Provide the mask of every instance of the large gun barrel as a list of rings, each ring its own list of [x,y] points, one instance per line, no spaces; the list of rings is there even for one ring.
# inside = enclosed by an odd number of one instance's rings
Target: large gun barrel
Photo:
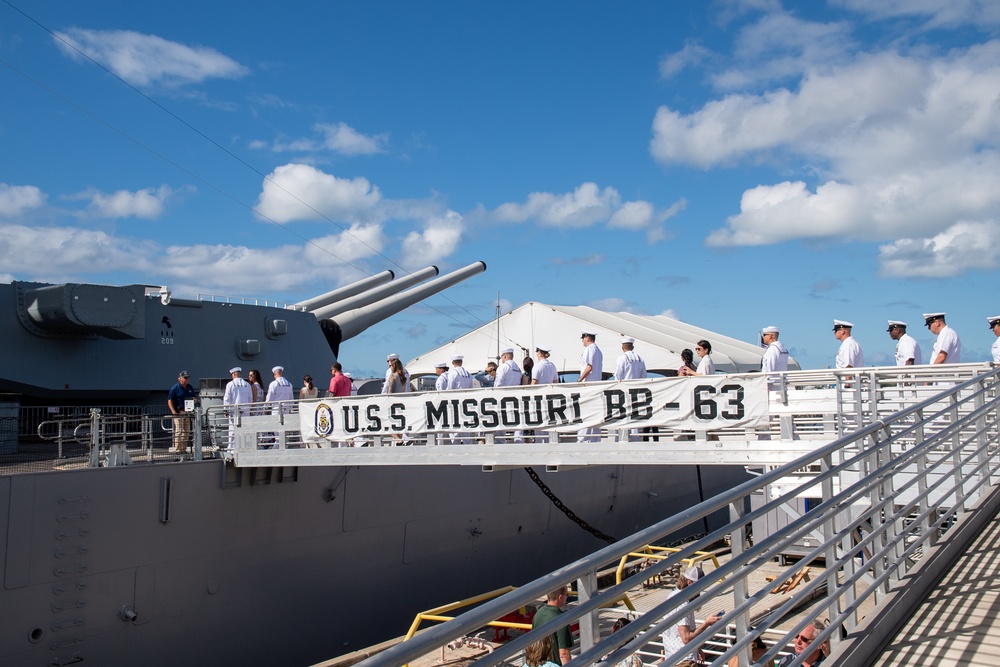
[[[313,310],[314,315],[320,320],[329,319],[339,314],[367,306],[398,293],[405,289],[423,282],[438,275],[439,269],[433,265],[387,283],[356,295]]]
[[[354,296],[374,287],[381,285],[392,280],[396,276],[392,270],[387,270],[301,302],[295,304],[296,308],[307,311],[312,311],[320,307]]]
[[[399,293],[367,306],[355,309],[342,314],[336,319],[329,322],[328,327],[338,330],[340,343],[361,333],[370,327],[416,303],[421,301],[445,289],[487,270],[485,262],[479,261],[428,282],[405,292]]]

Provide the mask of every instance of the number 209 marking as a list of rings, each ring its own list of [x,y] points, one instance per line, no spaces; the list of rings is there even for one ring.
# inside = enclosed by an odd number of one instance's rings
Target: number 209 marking
[[[717,392],[712,385],[697,385],[694,390],[694,416],[699,419],[706,420],[713,420],[719,417],[728,420],[741,420],[745,415],[745,407],[743,403],[744,395],[743,386],[738,384],[728,384],[722,386]],[[722,402],[722,410],[718,409]]]

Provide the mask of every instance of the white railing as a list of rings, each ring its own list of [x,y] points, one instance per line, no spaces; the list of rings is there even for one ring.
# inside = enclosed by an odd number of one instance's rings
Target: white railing
[[[747,646],[815,595],[825,593],[821,615],[831,620],[828,629],[816,634],[816,641],[830,640],[833,646],[832,664],[851,664],[851,647],[893,627],[862,617],[866,602],[878,604],[869,614],[880,614],[898,596],[935,583],[929,564],[962,548],[971,526],[992,518],[1000,505],[1000,464],[997,430],[1000,423],[999,370],[991,370],[896,412],[870,421],[854,432],[799,458],[573,563],[364,661],[364,667],[405,664],[571,581],[576,581],[580,600],[557,619],[497,649],[477,661],[476,665],[500,665],[518,655],[528,644],[568,623],[580,623],[580,650],[572,665],[613,665],[635,652],[644,651],[666,630],[710,598],[725,605],[727,622],[734,624],[733,644],[710,663],[718,667],[739,654],[739,665],[748,666]],[[641,571],[642,579],[662,573],[727,537],[732,545],[732,558],[678,594],[659,604],[616,633],[601,638],[596,612],[620,599],[636,582],[630,579],[599,592],[596,573],[642,546],[659,542],[710,514],[728,507],[732,523],[690,543],[674,555]],[[816,505],[771,535],[757,535],[753,544],[745,548],[749,524],[802,497],[816,498]],[[753,618],[751,608],[775,589],[818,561],[825,561],[822,575],[796,587],[794,594],[764,618]],[[751,574],[808,535],[815,536],[814,545],[794,565],[763,586],[752,583]],[[812,619],[803,618],[770,642],[764,662],[777,656]],[[711,633],[702,633],[683,649],[685,654],[712,640]],[[668,665],[680,659],[680,653],[663,657]],[[763,494],[764,502],[751,504],[753,494]],[[856,374],[851,381],[865,386]]]

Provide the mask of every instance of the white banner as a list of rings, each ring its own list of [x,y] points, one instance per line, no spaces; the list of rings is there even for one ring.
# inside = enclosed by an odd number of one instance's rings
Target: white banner
[[[585,428],[617,429],[660,426],[688,430],[705,430],[762,425],[768,420],[768,399],[766,377],[717,375],[577,384],[556,384],[320,399],[300,402],[301,433],[304,440],[345,440],[358,436],[437,432],[482,432],[537,429],[543,431],[572,432]]]

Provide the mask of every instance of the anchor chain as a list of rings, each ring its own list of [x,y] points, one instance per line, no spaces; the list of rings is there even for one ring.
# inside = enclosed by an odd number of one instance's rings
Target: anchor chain
[[[576,523],[583,529],[598,538],[610,544],[618,541],[613,537],[591,526],[584,520],[579,517],[559,499],[541,479],[531,466],[523,468],[526,472],[547,498],[572,521]]]

